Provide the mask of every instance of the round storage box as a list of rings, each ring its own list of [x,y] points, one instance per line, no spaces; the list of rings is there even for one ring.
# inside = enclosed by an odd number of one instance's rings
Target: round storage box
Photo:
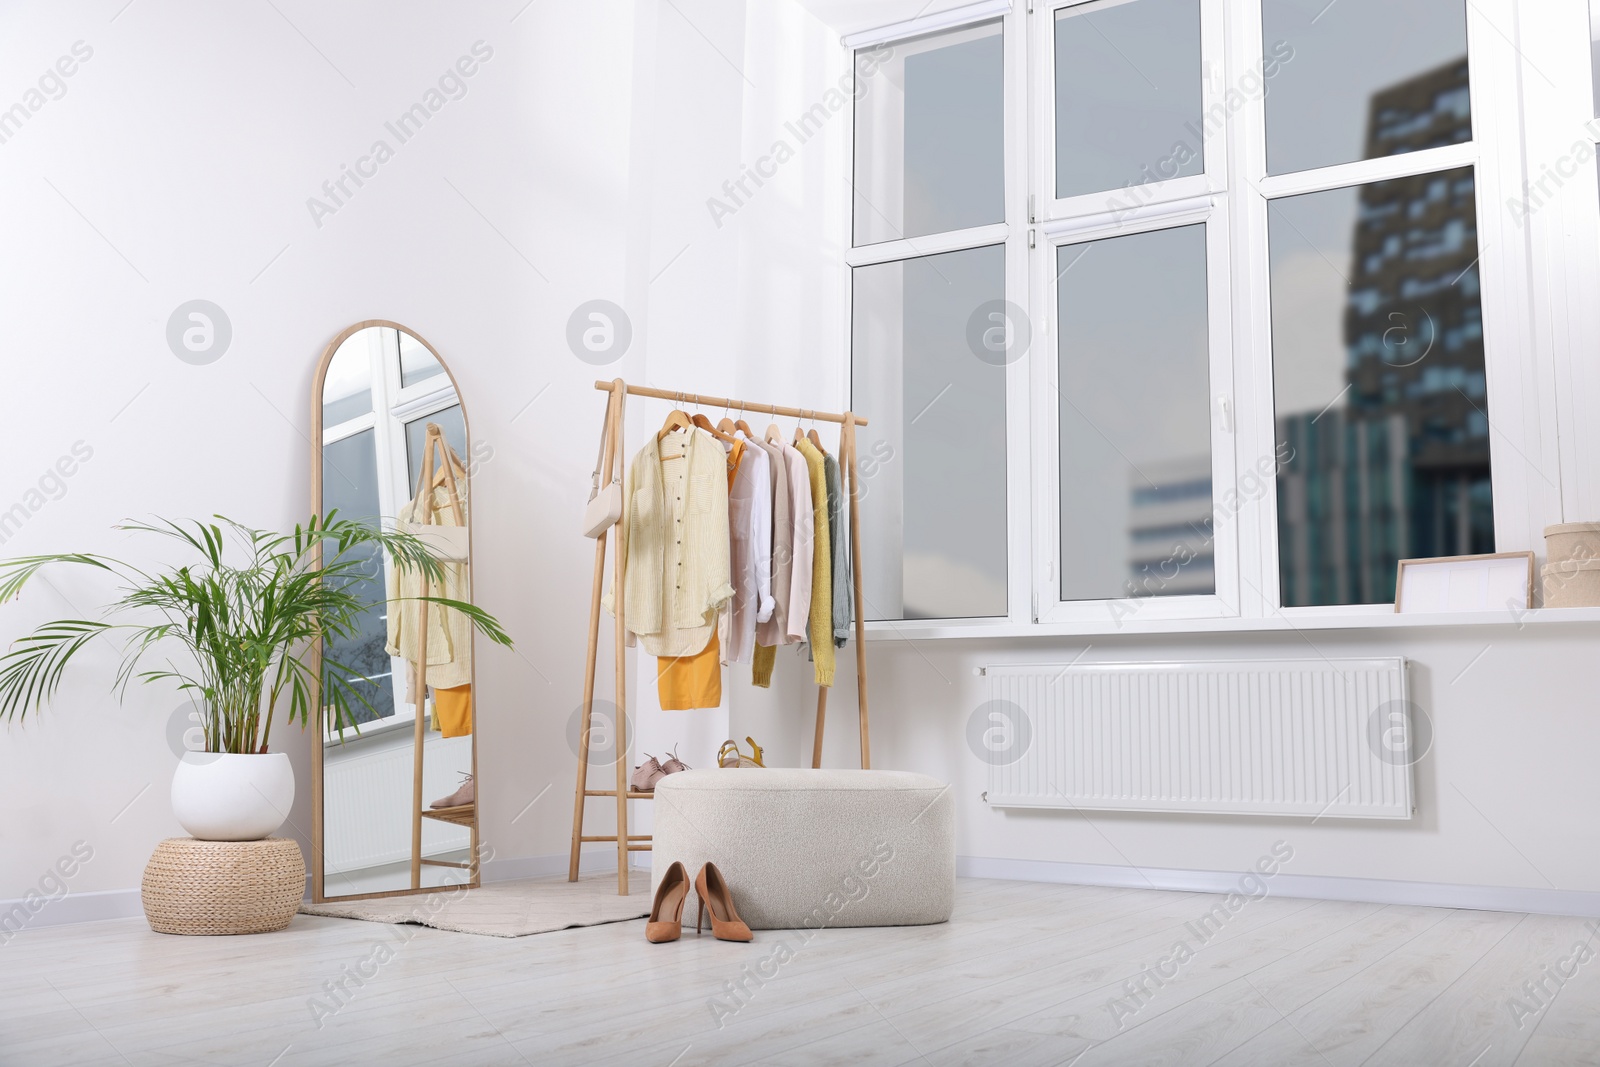
[[[1548,563],[1552,565],[1572,560],[1600,560],[1600,522],[1574,522],[1547,526],[1544,531],[1546,542]]]
[[[1551,608],[1600,606],[1600,560],[1575,560],[1546,564],[1542,569],[1544,607]]]
[[[188,837],[162,840],[149,861],[142,879],[142,905],[151,928],[157,932],[196,935],[251,934],[285,929],[298,909],[305,891],[305,868],[299,845],[291,839],[277,838],[238,842],[200,841]]]

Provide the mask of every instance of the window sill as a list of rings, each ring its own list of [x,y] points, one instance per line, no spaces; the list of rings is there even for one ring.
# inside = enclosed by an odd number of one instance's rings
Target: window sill
[[[1389,611],[1301,614],[1278,613],[1266,618],[1156,619],[1086,620],[1046,623],[1026,623],[1003,619],[979,620],[868,622],[865,629],[868,642],[895,640],[1028,638],[1157,634],[1191,635],[1225,633],[1292,632],[1314,630],[1375,630],[1474,627],[1537,627],[1570,624],[1600,624],[1600,607],[1540,608],[1517,613],[1505,610],[1450,613],[1414,613],[1400,614]]]

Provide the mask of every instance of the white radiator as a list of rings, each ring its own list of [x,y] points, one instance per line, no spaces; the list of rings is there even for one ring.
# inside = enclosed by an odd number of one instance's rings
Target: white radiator
[[[990,765],[988,803],[1008,807],[1408,819],[1413,813],[1411,720],[1405,660],[1393,659],[1043,665],[997,665],[986,668],[991,703],[982,708],[968,737]]]
[[[341,873],[410,860],[411,850],[413,779],[413,733],[408,729],[326,746],[324,760],[324,856],[326,873]],[[445,739],[430,733],[424,747],[424,804],[455,792],[461,782],[460,774],[472,768],[471,736]],[[469,848],[470,830],[429,818],[422,821],[424,857]]]

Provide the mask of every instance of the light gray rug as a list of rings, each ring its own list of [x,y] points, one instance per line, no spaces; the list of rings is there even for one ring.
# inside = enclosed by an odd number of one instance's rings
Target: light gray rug
[[[500,937],[516,937],[647,917],[650,904],[650,872],[634,871],[630,876],[630,896],[618,896],[615,872],[582,877],[574,884],[563,877],[491,883],[472,890],[448,887],[429,894],[321,904],[302,904],[300,914],[354,919],[393,924],[414,923],[444,930]]]

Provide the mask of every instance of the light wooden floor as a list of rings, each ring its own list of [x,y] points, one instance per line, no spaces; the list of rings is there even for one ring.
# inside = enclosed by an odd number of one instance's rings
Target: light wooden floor
[[[1537,1004],[1524,992],[1593,935],[1579,919],[1270,898],[1247,904],[1202,946],[1189,928],[1222,898],[1190,894],[963,880],[954,921],[938,927],[824,931],[803,945],[793,933],[761,932],[749,947],[693,937],[661,947],[644,942],[641,921],[509,940],[301,916],[282,934],[231,939],[156,936],[139,919],[27,931],[0,948],[0,1064],[230,1065],[597,1064],[680,1067],[702,1064],[1031,1064],[1424,1065],[1594,1064],[1600,1061],[1600,958],[1588,959],[1553,999]],[[1132,1015],[1109,1006],[1144,968],[1158,964],[1184,938],[1199,948],[1159,988],[1151,981]],[[1530,1011],[1517,1025],[1507,1001],[1514,996]],[[325,990],[342,978],[347,992],[334,999]],[[317,1020],[317,997],[335,1013]]]

